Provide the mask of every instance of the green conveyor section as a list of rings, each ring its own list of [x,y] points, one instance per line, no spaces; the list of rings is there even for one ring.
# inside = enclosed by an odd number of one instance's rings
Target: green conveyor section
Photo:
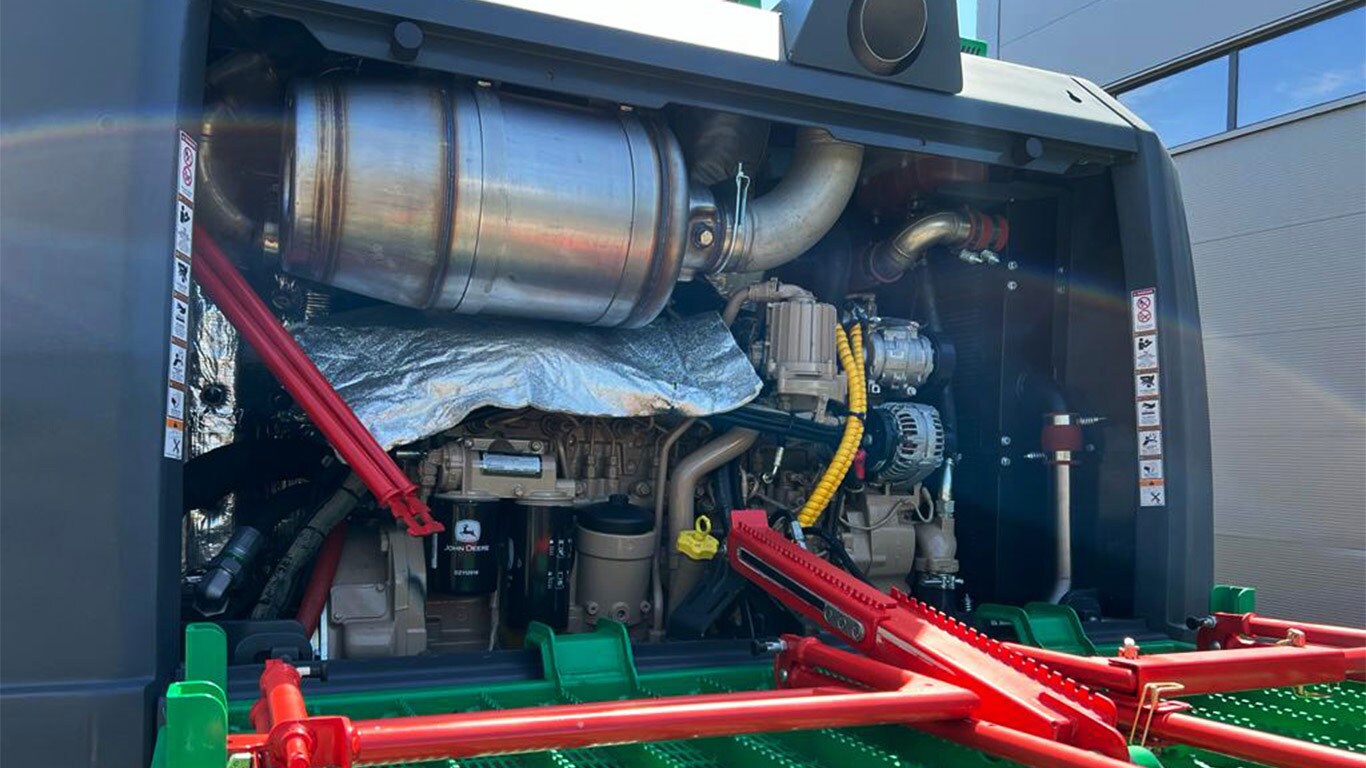
[[[526,642],[541,652],[543,680],[334,694],[307,693],[311,715],[346,715],[354,720],[505,709],[590,701],[758,690],[773,686],[769,662],[638,673],[624,626],[602,620],[594,633],[562,636],[534,625]],[[744,736],[644,743],[408,764],[428,768],[838,768],[849,766],[877,768],[1006,768],[1015,765],[901,726],[879,726],[770,733]],[[213,625],[193,625],[187,632],[187,682],[174,684],[166,696],[166,725],[159,734],[154,768],[221,768],[226,765],[248,766],[225,753],[225,733],[250,731],[247,713],[251,701],[226,701],[221,691],[226,675],[223,632]],[[1193,714],[1216,721],[1366,754],[1366,684],[1348,683],[1189,697]],[[1182,746],[1135,750],[1136,763],[1171,768],[1253,768],[1255,764]],[[1080,643],[1065,630],[1081,625],[1050,608],[1025,617],[1035,632],[1064,646]]]

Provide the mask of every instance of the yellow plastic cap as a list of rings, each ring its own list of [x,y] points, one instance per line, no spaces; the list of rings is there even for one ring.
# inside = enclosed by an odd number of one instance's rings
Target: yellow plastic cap
[[[679,552],[693,560],[709,560],[714,558],[718,552],[719,546],[719,540],[710,534],[711,523],[708,517],[704,515],[698,517],[693,530],[679,532],[676,542],[676,547]]]

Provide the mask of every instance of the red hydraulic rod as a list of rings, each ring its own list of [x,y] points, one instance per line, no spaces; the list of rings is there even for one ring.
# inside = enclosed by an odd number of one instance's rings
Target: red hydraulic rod
[[[1279,768],[1366,768],[1366,756],[1302,741],[1229,725],[1174,711],[1165,712],[1160,709],[1155,713],[1148,735],[1165,741],[1184,744],[1214,752]]]
[[[1035,768],[1133,768],[1130,762],[1036,736],[1010,728],[982,721],[969,719],[956,722],[940,722],[917,724],[912,727],[935,736]]]
[[[305,588],[296,617],[303,627],[305,637],[311,637],[318,628],[325,605],[339,565],[345,537],[345,521],[336,525],[327,536],[317,557],[312,574]]]
[[[283,328],[213,240],[201,227],[194,230],[194,247],[198,263],[195,276],[210,297],[258,354],[280,383],[301,407],[346,462],[361,478],[380,504],[386,507],[407,526],[409,533],[416,536],[443,530],[442,526],[433,519],[427,507],[416,495],[416,487],[401,471],[331,386],[289,333]]]

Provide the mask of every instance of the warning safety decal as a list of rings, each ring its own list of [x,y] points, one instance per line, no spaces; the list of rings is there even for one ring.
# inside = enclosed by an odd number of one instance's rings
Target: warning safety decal
[[[197,144],[186,132],[180,131],[177,149],[177,169],[173,252],[171,256],[173,270],[172,293],[169,304],[171,342],[168,359],[165,425],[163,457],[182,461],[185,454],[185,400],[187,395],[186,378],[190,316],[190,290],[192,255],[193,211],[197,162]]]
[[[1145,288],[1131,292],[1132,350],[1133,354],[1138,451],[1138,479],[1141,507],[1165,507],[1165,488],[1159,354],[1155,288]]]

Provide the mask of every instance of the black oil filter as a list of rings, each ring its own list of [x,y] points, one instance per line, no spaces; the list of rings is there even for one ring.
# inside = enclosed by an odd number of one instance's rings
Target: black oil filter
[[[565,630],[568,619],[570,581],[574,558],[574,511],[567,498],[558,496],[542,498],[529,497],[515,504],[509,520],[510,528],[507,535],[509,563],[507,570],[503,617],[506,626],[517,631],[524,630],[531,621],[539,621],[557,630]]]
[[[430,506],[434,517],[445,526],[445,531],[432,535],[429,548],[428,579],[429,591],[436,594],[457,595],[476,595],[493,593],[497,590],[502,521],[505,514],[503,501],[494,497],[447,494],[432,496]]]

